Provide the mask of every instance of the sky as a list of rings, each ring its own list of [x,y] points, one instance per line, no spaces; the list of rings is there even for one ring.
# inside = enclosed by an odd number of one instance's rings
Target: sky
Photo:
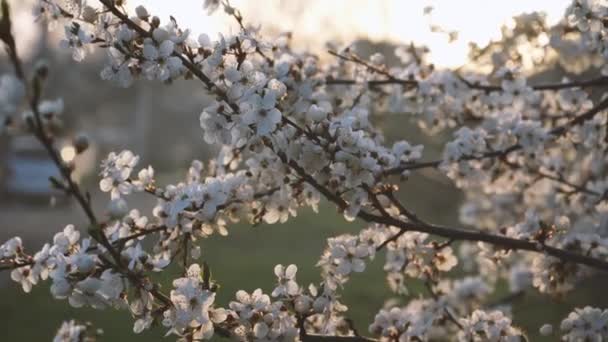
[[[570,0],[301,0],[230,0],[231,4],[241,10],[246,22],[275,30],[293,32],[297,44],[302,47],[321,49],[326,41],[333,40],[345,43],[361,38],[407,43],[411,41],[427,45],[431,50],[431,61],[440,66],[459,66],[466,61],[468,42],[474,42],[481,45],[499,37],[501,25],[508,24],[514,15],[542,10],[547,13],[548,22],[553,23],[561,18]],[[214,36],[219,32],[229,32],[236,29],[232,20],[222,13],[218,12],[209,17],[202,7],[204,0],[129,0],[129,5],[133,8],[142,3],[152,13],[165,20],[170,14],[176,18],[182,27],[190,27],[196,34],[204,32]],[[459,40],[449,44],[447,35],[430,32],[429,23],[438,25],[447,30],[459,30]],[[428,6],[434,7],[430,17],[423,15],[424,8]]]
[[[388,41],[407,44],[412,41],[420,45],[424,44],[431,49],[431,62],[443,67],[455,67],[466,63],[469,41],[482,45],[490,40],[499,38],[501,26],[510,22],[512,17],[518,14],[544,10],[550,23],[554,23],[560,19],[571,0],[230,0],[231,4],[241,10],[247,24],[262,25],[263,30],[272,32],[285,31],[293,32],[296,48],[307,48],[322,53],[326,42],[331,41],[347,44],[360,38],[366,38],[376,41]],[[165,23],[172,14],[184,28],[190,28],[197,37],[199,33],[206,33],[213,37],[222,32],[235,32],[237,28],[233,20],[220,11],[210,16],[203,9],[203,0],[127,0],[127,7],[132,10],[139,5],[143,5],[154,15],[158,15]],[[18,45],[22,54],[28,55],[40,32],[39,26],[34,25],[30,9],[31,1],[18,0],[11,2],[22,10],[16,11],[14,19],[20,27]],[[429,28],[431,24],[438,25],[449,31],[455,30],[459,32],[459,40],[450,43],[446,34],[432,33]],[[423,15],[426,6],[433,6],[430,17]],[[57,33],[63,35],[63,27],[57,27]],[[97,0],[85,0],[91,4],[96,4]]]

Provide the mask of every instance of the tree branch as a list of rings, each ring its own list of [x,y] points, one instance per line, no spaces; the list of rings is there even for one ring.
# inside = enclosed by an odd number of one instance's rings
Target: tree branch
[[[373,73],[379,74],[386,77],[386,79],[380,80],[359,81],[352,79],[325,79],[325,85],[348,85],[365,84],[372,86],[390,85],[392,84],[418,87],[419,81],[409,79],[402,79],[395,77],[385,70],[377,67],[363,60],[355,55],[346,56],[330,50],[328,53],[343,60],[364,66]],[[537,91],[550,90],[558,90],[579,87],[604,87],[608,86],[608,76],[602,76],[596,78],[566,82],[541,84],[531,86],[532,89]],[[487,92],[503,91],[502,86],[496,85],[485,85],[475,82],[471,82],[463,77],[458,77],[469,89],[480,90]]]
[[[596,115],[606,109],[608,109],[608,97],[586,112],[575,117],[561,126],[558,126],[549,131],[549,134],[556,137],[562,136],[571,128],[581,124],[588,120],[592,119]],[[438,168],[442,163],[444,159],[437,159],[439,160],[415,163],[408,163],[385,171],[383,175],[394,175],[403,173],[405,171],[432,168]],[[523,147],[517,143],[505,149],[494,151],[490,151],[477,155],[463,157],[457,161],[465,161],[489,159],[498,157],[503,158],[511,153],[522,149]]]
[[[422,232],[454,240],[485,242],[503,249],[528,251],[536,253],[542,253],[559,259],[564,262],[570,262],[589,266],[604,271],[608,271],[608,262],[604,260],[546,245],[543,245],[538,242],[511,238],[504,236],[454,227],[450,227],[425,223],[411,222],[400,220],[396,218],[377,215],[368,212],[362,209],[358,213],[357,217],[367,222],[383,224],[389,226],[394,226],[406,231],[415,231]],[[301,167],[293,161],[287,161],[283,154],[279,154],[280,158],[293,169],[296,173],[319,191],[329,200],[334,203],[340,208],[346,208],[347,204],[343,199],[320,184]]]

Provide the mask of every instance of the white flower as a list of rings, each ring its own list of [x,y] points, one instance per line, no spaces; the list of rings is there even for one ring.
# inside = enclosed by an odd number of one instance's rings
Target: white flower
[[[139,243],[134,247],[130,247],[126,249],[124,253],[129,260],[128,268],[131,270],[134,270],[137,264],[141,264],[142,262],[148,258],[148,254],[143,250],[140,243]]]
[[[217,106],[210,106],[205,108],[200,117],[200,124],[204,132],[204,140],[209,144],[227,144],[231,142],[232,137],[230,129],[231,126],[224,115],[217,112],[218,108]]]
[[[380,341],[389,341],[393,340],[406,341],[427,341],[429,332],[433,327],[434,322],[442,318],[444,311],[444,307],[432,300],[412,300],[405,308],[394,307],[389,310],[383,309],[376,315],[374,321],[369,327],[369,331],[375,334],[378,334],[383,337]]]
[[[525,78],[517,78],[513,80],[503,80],[501,85],[504,91],[502,94],[502,100],[503,104],[512,106],[517,109],[522,109],[527,103],[531,103],[534,99],[534,93],[531,87],[527,86]]]
[[[102,167],[101,176],[103,177],[99,184],[102,191],[111,193],[111,198],[116,199],[124,195],[130,194],[134,186],[129,181],[130,175],[139,160],[138,156],[134,155],[131,151],[126,150],[117,154],[112,151],[102,163]]]
[[[217,207],[224,204],[228,197],[224,191],[223,184],[220,180],[211,178],[206,181],[202,190],[202,199],[203,205],[202,212],[206,218],[211,218],[215,215],[217,211]]]
[[[50,276],[53,282],[51,286],[51,293],[55,298],[62,299],[67,298],[70,294],[72,290],[72,286],[67,279],[69,275],[68,268],[69,265],[65,257],[59,256],[55,267],[50,273]]]
[[[444,162],[448,163],[456,161],[462,157],[467,156],[473,156],[486,151],[486,145],[485,138],[487,137],[487,133],[484,129],[480,128],[473,130],[467,127],[463,127],[454,133],[456,139],[447,144],[444,153]]]
[[[542,255],[534,256],[532,263],[531,271],[533,275],[532,282],[533,286],[543,293],[547,293],[562,294],[571,291],[574,287],[576,282],[582,274],[582,270],[575,266],[566,272],[562,271],[563,267],[563,262],[555,257]],[[554,276],[557,274],[559,275],[558,277]]]
[[[373,257],[368,241],[360,241],[359,236],[345,235],[328,239],[328,246],[317,265],[322,267],[326,285],[333,289],[338,285],[347,281],[351,272],[363,272],[366,266],[363,259]]]
[[[348,199],[348,207],[344,210],[343,214],[345,219],[350,222],[354,221],[357,217],[363,205],[367,203],[368,199],[368,194],[362,190],[351,193]]]
[[[65,32],[66,38],[60,41],[60,47],[66,49],[72,49],[72,56],[75,61],[79,62],[83,60],[86,55],[85,47],[93,41],[94,36],[85,32],[79,24],[74,21],[71,26],[65,26]]]
[[[138,177],[136,181],[133,181],[133,185],[136,186],[137,189],[141,191],[153,185],[154,185],[154,170],[151,166],[147,166],[149,167],[143,169],[138,173]]]
[[[174,290],[172,290],[170,296],[173,306],[164,313],[165,318],[162,323],[166,326],[171,327],[179,334],[183,333],[188,328],[199,328],[201,337],[206,339],[211,337],[214,331],[212,317],[210,317],[210,311],[215,298],[215,293],[202,289],[200,275],[200,267],[194,264],[189,267],[187,277],[177,279],[173,281]],[[214,318],[223,318],[219,316]]]
[[[138,334],[145,330],[150,328],[151,327],[154,320],[153,316],[148,313],[146,313],[146,315],[142,318],[137,319],[134,323],[133,329],[134,333]]]
[[[74,226],[70,224],[65,227],[63,231],[56,234],[53,239],[53,245],[52,250],[59,253],[64,254],[68,253],[77,243],[80,237],[80,233]]]
[[[107,49],[110,65],[106,66],[100,73],[101,79],[115,82],[122,87],[126,88],[133,84],[134,78],[130,67],[131,63],[130,59],[123,55],[119,50],[114,47],[111,47]],[[119,31],[125,33],[117,37],[122,40],[129,40],[132,38],[128,36],[132,31],[126,29]]]
[[[238,315],[240,319],[244,320],[248,320],[255,314],[261,312],[266,311],[270,303],[270,299],[268,295],[262,293],[262,289],[256,289],[253,293],[249,294],[243,290],[239,290],[236,294],[236,298],[239,302],[232,301],[229,305],[231,309],[235,311]]]
[[[528,209],[525,214],[525,218],[524,222],[518,223],[513,227],[509,227],[506,232],[506,235],[512,237],[522,239],[527,239],[534,238],[541,228],[540,223],[540,219],[537,213],[533,209]]]
[[[86,334],[87,328],[85,325],[79,324],[76,321],[73,320],[69,321],[64,321],[53,339],[53,342],[80,342],[86,339],[84,337]]]
[[[13,237],[0,246],[0,258],[12,258],[16,256],[17,256],[17,254],[21,253],[23,249],[23,246],[22,241],[20,237]]]
[[[588,341],[602,341],[608,338],[608,311],[587,306],[581,309],[579,307],[569,314],[568,317],[561,322],[560,328],[564,333],[562,339],[569,342]]]
[[[263,98],[257,94],[252,94],[242,106],[245,110],[243,117],[243,123],[247,125],[255,125],[256,129],[257,135],[262,136],[269,134],[275,129],[278,123],[280,123],[282,116],[281,112],[275,108],[275,95],[271,92],[266,92]]]
[[[567,112],[575,112],[581,110],[586,110],[591,108],[592,104],[588,97],[588,93],[581,89],[575,88],[561,89],[557,94],[559,104],[562,109]],[[564,82],[568,81],[566,78]]]
[[[203,48],[209,49],[212,47],[212,43],[210,37],[205,33],[201,33],[197,39],[197,41],[200,47]]]
[[[288,220],[290,215],[295,216],[296,212],[293,208],[291,203],[292,199],[284,194],[279,194],[278,196],[274,196],[274,200],[267,204],[265,213],[263,217],[265,222],[271,224],[278,223],[276,222],[284,223]]]
[[[98,291],[102,288],[103,283],[100,279],[90,276],[76,283],[72,292],[68,299],[69,302],[73,307],[78,308],[88,305],[96,309],[101,309],[106,308],[107,304],[103,296]]]
[[[96,264],[97,258],[95,254],[91,254],[88,250],[90,245],[91,239],[87,238],[82,240],[82,243],[80,247],[77,252],[70,256],[69,260],[72,264],[76,266],[77,270],[82,273],[88,273],[93,270]]]
[[[306,117],[310,120],[314,122],[318,122],[323,120],[327,117],[328,113],[326,109],[315,104],[312,104],[309,108],[306,114]]]
[[[34,264],[32,268],[32,272],[34,277],[39,278],[46,280],[50,273],[50,268],[54,267],[55,261],[55,257],[51,253],[51,248],[50,244],[46,243],[41,250],[37,252],[34,256]]]
[[[101,284],[98,291],[99,295],[101,295],[103,299],[111,303],[113,302],[118,303],[121,301],[121,295],[123,294],[124,284],[123,286],[125,280],[121,274],[117,273],[110,269],[106,269],[100,276]]]
[[[170,260],[164,258],[157,254],[153,257],[148,254],[142,247],[141,243],[137,243],[135,246],[131,246],[123,251],[123,256],[129,260],[128,267],[131,270],[141,270],[142,268],[146,270],[160,271],[169,264]]]
[[[449,271],[458,264],[458,260],[454,255],[451,247],[445,247],[439,251],[435,254],[433,262],[437,270],[445,272]]]
[[[513,129],[513,133],[517,138],[519,143],[525,151],[530,152],[534,152],[542,148],[545,142],[548,138],[549,134],[548,130],[543,127],[541,121],[524,120],[520,120],[517,124]]]
[[[298,293],[299,287],[295,280],[295,278],[297,271],[297,266],[292,264],[285,268],[283,265],[279,264],[274,267],[274,272],[278,279],[279,285],[273,290],[272,295],[274,297],[295,296]]]
[[[339,241],[340,240],[335,240],[329,243],[331,256],[336,259],[338,264],[337,272],[344,275],[354,272],[363,272],[365,269],[365,263],[362,259],[368,256],[368,252],[356,245],[355,240],[351,239]]]
[[[480,310],[476,310],[468,317],[459,319],[462,329],[458,334],[458,341],[463,342],[478,342],[485,341],[508,342],[520,342],[527,341],[520,330],[512,326],[511,319],[507,317],[500,311],[487,312]]]
[[[146,61],[143,65],[144,74],[151,80],[156,79],[162,81],[166,81],[180,74],[183,68],[182,61],[177,57],[173,55],[175,47],[175,43],[169,39],[166,39],[158,45],[154,42],[148,39],[144,44],[143,51],[143,55]]]
[[[418,145],[412,146],[406,141],[400,141],[393,144],[392,152],[397,160],[404,162],[409,162],[414,161],[421,158],[424,147],[423,145]]]
[[[153,167],[149,166],[146,168],[141,170],[138,174],[138,180],[145,186],[151,185],[153,183],[154,177],[154,172]]]
[[[11,279],[16,282],[20,283],[25,293],[29,293],[31,290],[33,285],[37,284],[37,280],[32,271],[30,266],[25,266],[14,269],[11,273]]]

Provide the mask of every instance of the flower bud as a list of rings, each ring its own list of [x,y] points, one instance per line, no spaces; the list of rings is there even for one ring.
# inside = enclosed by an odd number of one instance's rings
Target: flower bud
[[[156,42],[161,43],[169,39],[169,33],[164,29],[160,28],[156,28],[153,32],[153,37]]]
[[[151,21],[151,25],[152,27],[157,28],[160,26],[160,19],[156,16],[154,16]]]
[[[370,57],[370,61],[374,64],[379,65],[383,65],[385,62],[385,58],[383,54],[379,53],[375,53]]]
[[[147,10],[144,6],[140,5],[141,6],[136,7],[135,11],[137,16],[139,19],[147,21],[149,17],[149,14]]]
[[[322,120],[326,118],[327,117],[327,113],[323,108],[314,104],[312,105],[311,105],[307,113],[307,118],[314,122],[317,122]]]
[[[540,329],[539,331],[542,336],[548,336],[552,334],[553,332],[553,328],[551,324],[544,324]]]
[[[73,145],[76,150],[76,154],[80,154],[87,150],[89,146],[89,140],[87,136],[85,135],[79,134],[81,135],[76,136],[73,141]]]
[[[313,310],[317,313],[322,313],[325,309],[329,303],[328,299],[327,298],[322,296],[323,297],[320,297],[316,298],[313,304]]]
[[[95,23],[97,19],[98,15],[96,9],[88,5],[83,8],[82,13],[82,17],[85,22],[91,23]]]
[[[35,68],[35,72],[38,78],[40,79],[44,79],[48,76],[49,70],[49,66],[46,60],[40,60],[36,62]]]
[[[310,310],[311,306],[311,298],[303,295],[298,297],[294,300],[294,307],[297,312],[301,314],[305,314],[306,313]]]

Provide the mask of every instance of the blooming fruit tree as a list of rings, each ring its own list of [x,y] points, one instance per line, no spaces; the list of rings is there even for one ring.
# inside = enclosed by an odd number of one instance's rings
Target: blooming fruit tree
[[[60,43],[80,62],[94,49],[105,49],[109,60],[100,77],[127,88],[141,78],[170,84],[184,78],[200,80],[214,100],[199,115],[205,144],[219,146],[218,156],[207,162],[193,161],[185,178],[173,184],[157,184],[152,166],[140,167],[138,156],[131,151],[111,152],[101,164],[99,187],[109,198],[106,212],[100,214],[93,211],[89,194],[72,178],[73,166],[60,157],[53,129],[61,118],[62,102],[44,99],[49,67],[41,63],[27,71],[18,54],[7,0],[3,0],[0,36],[15,71],[1,77],[2,107],[10,109],[2,130],[9,134],[31,134],[39,140],[59,169],[62,179],[51,179],[54,186],[73,196],[89,220],[87,228],[68,225],[38,252],[29,252],[17,236],[0,245],[0,265],[27,293],[41,281],[49,281],[51,295],[76,307],[116,307],[131,313],[134,334],[159,324],[181,341],[194,341],[222,337],[245,341],[526,341],[526,333],[512,324],[510,313],[489,306],[486,299],[500,281],[508,281],[513,292],[534,291],[549,295],[568,295],[582,279],[608,270],[608,98],[603,91],[608,85],[608,3],[601,0],[574,0],[561,22],[550,28],[538,14],[520,17],[513,28],[505,28],[503,41],[471,52],[471,66],[453,70],[437,68],[427,61],[425,50],[412,45],[396,47],[399,65],[388,68],[381,53],[364,59],[350,48],[338,49],[323,57],[291,49],[289,33],[267,40],[256,28],[245,24],[240,12],[226,0],[205,0],[203,6],[211,13],[219,9],[234,19],[239,31],[213,39],[204,34],[195,38],[173,18],[164,22],[141,6],[129,14],[123,0],[75,1],[38,0],[35,12],[50,24],[65,26],[65,37]],[[366,225],[359,233],[331,237],[318,262],[323,281],[305,286],[296,280],[297,266],[275,265],[276,289],[240,289],[230,303],[215,302],[221,279],[213,279],[199,244],[212,234],[229,235],[229,225],[240,221],[271,224],[286,222],[304,206],[316,210],[321,200],[331,203],[353,226]],[[348,306],[340,302],[340,294],[353,273],[365,271],[366,263],[383,249],[390,297],[404,292],[411,279],[423,280],[429,293],[402,306],[381,307],[367,332],[358,332],[348,320]],[[441,226],[415,214],[400,201],[397,190],[408,174],[436,168],[466,194],[459,225]],[[426,133],[449,131],[452,137],[437,160],[425,156],[424,147],[404,140],[388,145],[371,119],[380,112],[406,113]],[[608,338],[608,311],[589,306],[574,309],[555,330],[549,323],[538,328],[541,334],[566,341],[601,341]],[[575,78],[553,83],[528,82],[526,69],[541,68],[550,62],[561,64]],[[93,341],[98,334],[88,326],[72,320],[62,325],[54,341]],[[155,197],[158,203],[150,214],[129,206],[129,195],[139,192]],[[162,288],[151,275],[172,265],[183,270],[170,289]],[[89,145],[84,136],[73,139],[75,152],[80,153]],[[457,279],[446,273],[461,264],[467,276]],[[490,51],[485,69],[473,67]],[[495,44],[503,44],[498,51],[490,52]]]

